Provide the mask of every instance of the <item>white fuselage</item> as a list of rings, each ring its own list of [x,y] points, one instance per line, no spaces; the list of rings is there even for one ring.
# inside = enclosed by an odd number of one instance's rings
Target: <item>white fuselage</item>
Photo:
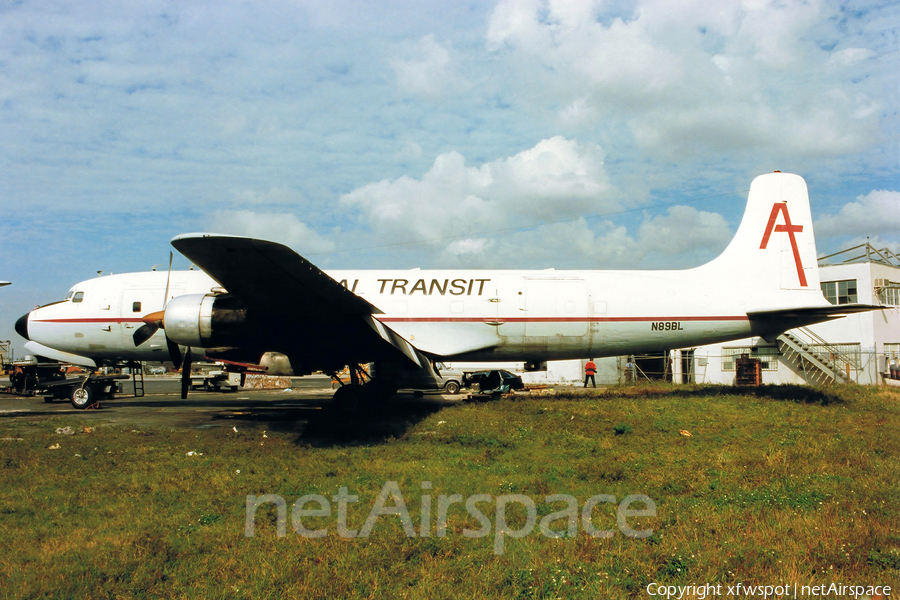
[[[440,270],[336,271],[327,274],[383,312],[374,316],[422,351],[439,357],[475,360],[547,360],[618,355],[700,345],[750,335],[749,310],[764,310],[772,297],[747,288],[727,289],[693,271],[444,271]],[[143,326],[142,316],[163,308],[167,274],[163,271],[115,275],[84,281],[72,287],[67,300],[31,311],[28,328],[30,340],[57,350],[98,360],[168,360],[165,332],[160,330],[146,343],[136,347],[132,337],[136,328]],[[207,293],[219,285],[202,271],[176,271],[171,274],[168,297]],[[797,306],[808,300],[807,292],[798,292]]]

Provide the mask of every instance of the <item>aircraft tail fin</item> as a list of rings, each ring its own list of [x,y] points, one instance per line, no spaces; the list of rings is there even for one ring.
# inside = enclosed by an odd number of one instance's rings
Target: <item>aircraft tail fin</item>
[[[732,241],[720,256],[700,268],[705,276],[738,287],[808,291],[813,291],[821,296],[816,250],[808,192],[805,180],[798,175],[776,172],[756,177],[752,183],[742,221]]]

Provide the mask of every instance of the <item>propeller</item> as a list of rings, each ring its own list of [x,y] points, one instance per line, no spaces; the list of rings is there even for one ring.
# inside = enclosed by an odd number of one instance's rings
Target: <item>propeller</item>
[[[133,335],[134,344],[137,347],[143,344],[151,338],[161,328],[163,328],[163,323],[165,311],[161,311],[141,317],[145,324],[136,330]]]
[[[165,292],[161,311],[156,312],[145,315],[142,319],[145,324],[136,330],[133,335],[133,340],[136,347],[140,346],[151,338],[160,328],[164,328],[164,318],[165,310],[168,300],[168,295],[173,259],[173,254],[170,250],[170,255]],[[171,355],[171,343],[169,347]],[[173,354],[173,362],[175,358]]]
[[[170,256],[162,310],[145,315],[142,320],[145,324],[136,330],[133,335],[133,340],[136,347],[145,343],[161,329],[165,330],[165,310],[167,306],[173,258],[173,254],[170,250]],[[191,358],[190,347],[188,347],[183,356],[179,345],[166,336],[167,348],[175,369],[182,368],[182,398],[186,399],[190,381],[190,370]]]

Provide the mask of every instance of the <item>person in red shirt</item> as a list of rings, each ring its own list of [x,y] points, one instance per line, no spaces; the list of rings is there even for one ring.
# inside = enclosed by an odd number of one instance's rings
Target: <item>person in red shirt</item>
[[[593,387],[596,387],[595,380],[595,375],[597,368],[595,363],[593,362],[593,358],[590,358],[588,362],[585,365],[585,375],[584,386],[586,389],[589,378],[591,382]]]

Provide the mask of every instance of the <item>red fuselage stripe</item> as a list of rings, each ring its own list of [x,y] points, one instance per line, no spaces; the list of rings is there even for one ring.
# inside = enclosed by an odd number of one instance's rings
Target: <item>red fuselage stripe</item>
[[[507,323],[584,323],[594,322],[598,323],[609,322],[646,322],[679,321],[747,321],[748,316],[664,317],[503,317],[486,316],[482,317],[375,317],[382,322],[468,322],[479,323],[487,321],[501,321]]]
[[[139,317],[135,318],[119,318],[115,319],[107,318],[92,318],[70,319],[37,319],[33,322],[52,323],[139,323],[143,322],[142,318]]]
[[[701,321],[748,321],[748,316],[699,316],[633,317],[495,317],[491,316],[475,317],[382,317],[378,316],[377,319],[382,322],[439,323],[453,322],[460,323],[482,323],[486,321],[502,321],[508,323],[544,323],[619,322]],[[143,322],[141,318],[122,318],[118,319],[100,318],[82,318],[80,319],[49,319],[35,320],[35,322],[50,323],[138,323]]]

